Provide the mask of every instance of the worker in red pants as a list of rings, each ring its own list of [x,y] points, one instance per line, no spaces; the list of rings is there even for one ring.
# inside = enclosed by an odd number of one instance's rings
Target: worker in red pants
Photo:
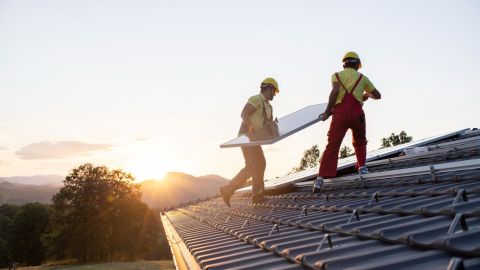
[[[351,129],[353,137],[352,143],[355,150],[357,161],[356,168],[360,174],[366,174],[369,170],[365,167],[366,155],[366,128],[365,115],[363,109],[363,102],[369,98],[380,99],[381,95],[367,77],[357,71],[361,66],[361,62],[359,56],[354,52],[348,52],[343,58],[343,64],[344,70],[336,73],[332,75],[332,90],[329,97],[329,103],[324,113],[320,116],[322,121],[326,121],[332,114],[332,119],[328,134],[328,142],[321,159],[318,176],[314,183],[313,192],[322,191],[323,179],[332,178],[336,176],[339,150],[344,137],[349,128]]]

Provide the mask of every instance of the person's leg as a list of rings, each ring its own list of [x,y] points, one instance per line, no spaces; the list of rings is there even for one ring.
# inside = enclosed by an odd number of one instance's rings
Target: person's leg
[[[249,152],[250,158],[248,160],[252,162],[249,164],[252,169],[252,201],[254,202],[263,200],[264,190],[264,174],[266,167],[266,162],[263,151],[261,146],[253,146],[255,147],[250,147]]]
[[[241,147],[245,162],[245,167],[239,171],[235,177],[229,182],[228,187],[229,189],[233,190],[233,192],[243,186],[250,177],[252,177],[253,170],[252,163],[252,157],[250,149],[248,149],[252,147]]]
[[[338,161],[338,156],[341,144],[346,133],[349,128],[345,114],[339,114],[333,115],[328,134],[328,142],[326,147],[322,155],[320,163],[319,176],[325,178],[330,178],[336,176]]]
[[[246,182],[252,175],[252,167],[251,163],[252,163],[249,152],[248,148],[241,147],[245,162],[245,167],[239,171],[235,177],[226,185],[220,188],[220,193],[226,205],[230,207],[230,199],[233,195],[236,190],[243,186]]]
[[[362,111],[361,113],[353,115],[351,121],[352,137],[352,144],[355,150],[357,161],[356,168],[357,170],[361,167],[365,166],[366,160],[366,148],[367,144],[366,133],[366,126],[365,115]]]

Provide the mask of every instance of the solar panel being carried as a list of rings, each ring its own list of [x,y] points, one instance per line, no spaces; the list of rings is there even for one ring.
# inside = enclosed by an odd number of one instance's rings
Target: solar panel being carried
[[[289,136],[320,121],[319,115],[325,111],[327,104],[317,104],[308,106],[302,109],[287,115],[281,118],[277,121],[269,124],[250,133],[241,135],[234,139],[220,145],[221,148],[236,147],[272,144]]]

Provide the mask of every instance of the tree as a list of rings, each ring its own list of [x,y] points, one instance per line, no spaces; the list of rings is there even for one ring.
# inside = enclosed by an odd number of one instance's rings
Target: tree
[[[11,234],[8,240],[13,260],[28,265],[40,265],[46,258],[46,253],[47,249],[41,240],[44,233],[45,233],[51,213],[50,209],[47,205],[43,205],[38,203],[31,203],[22,206],[19,211],[15,216],[13,220],[13,224],[11,230]]]
[[[4,204],[0,206],[0,267],[8,267],[12,260],[11,251],[8,242],[8,240],[11,235],[13,224],[13,220],[15,216],[19,211],[20,207],[15,205]]]
[[[290,173],[293,173],[302,171],[308,168],[314,167],[319,164],[320,154],[319,148],[317,144],[315,144],[310,148],[304,151],[303,156],[300,161],[300,163],[298,167],[294,167],[291,171]]]
[[[11,254],[6,238],[10,230],[12,221],[8,218],[0,213],[0,268],[7,267],[11,261]]]
[[[339,157],[341,158],[345,158],[351,156],[353,156],[355,154],[352,149],[345,145],[340,149],[340,153]]]
[[[10,251],[8,247],[8,244],[5,240],[0,238],[0,267],[8,267],[11,261],[11,256]]]
[[[148,253],[157,242],[159,230],[157,215],[142,202],[139,186],[133,183],[134,179],[132,175],[121,170],[110,170],[104,166],[96,167],[88,162],[72,170],[64,181],[64,186],[53,198],[54,215],[53,215],[49,233],[44,240],[50,243],[52,253],[57,259],[74,258],[82,262],[116,260],[131,260],[139,258]]]
[[[385,148],[402,144],[410,142],[414,139],[413,138],[412,136],[408,136],[406,132],[405,131],[401,131],[399,134],[391,133],[392,134],[388,137],[384,138],[381,139],[381,148]]]
[[[20,209],[20,206],[9,204],[2,204],[0,207],[0,214],[3,215],[8,218],[13,219]]]

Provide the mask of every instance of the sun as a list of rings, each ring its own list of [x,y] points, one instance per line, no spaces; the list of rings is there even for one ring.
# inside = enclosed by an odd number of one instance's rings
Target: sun
[[[146,166],[142,167],[137,168],[139,169],[132,170],[132,174],[136,177],[136,182],[141,182],[145,180],[153,179],[158,180],[162,180],[166,174],[168,170],[163,169],[159,169]]]
[[[183,172],[188,173],[195,167],[193,161],[186,157],[172,154],[166,149],[162,149],[155,151],[155,147],[151,145],[143,145],[140,147],[131,147],[128,152],[124,153],[121,162],[121,167],[126,171],[132,174],[136,178],[135,182],[139,182],[151,179],[158,180],[162,180],[168,172]]]
[[[136,179],[136,182],[140,182],[149,179],[162,180],[167,172],[170,171],[168,164],[169,163],[157,158],[155,159],[138,159],[130,161],[125,167],[126,171],[131,172]]]

